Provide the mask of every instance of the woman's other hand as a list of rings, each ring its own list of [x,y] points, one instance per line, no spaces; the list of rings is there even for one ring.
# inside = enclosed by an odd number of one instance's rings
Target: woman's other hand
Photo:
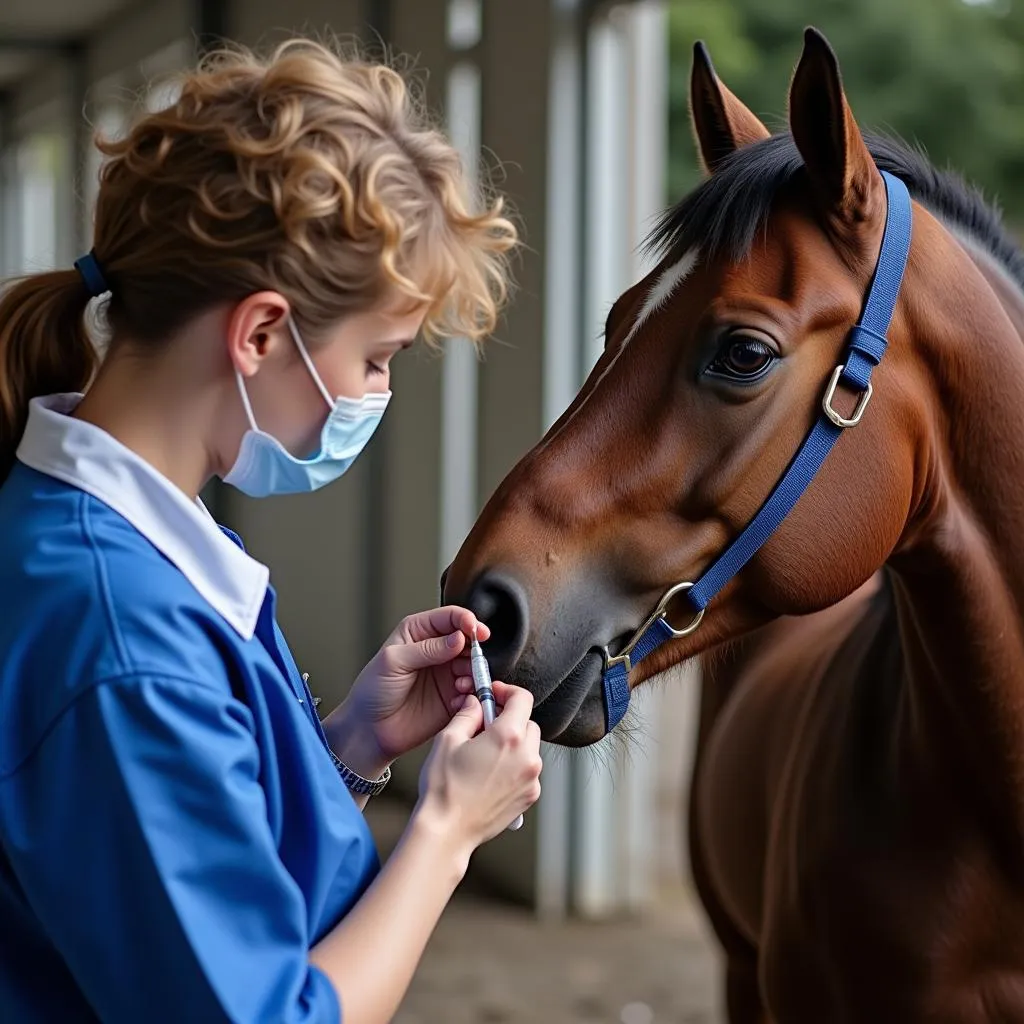
[[[491,631],[471,612],[458,606],[447,606],[405,617],[360,674],[344,702],[325,720],[324,727],[333,750],[349,767],[367,777],[378,777],[394,759],[431,739],[448,724],[462,704],[464,696],[472,691],[467,639],[476,627],[479,640],[486,641]]]
[[[539,726],[531,720],[533,697],[528,690],[495,681],[495,694],[504,706],[492,725],[484,731],[481,705],[474,695],[464,697],[464,704],[446,728],[438,735],[420,776],[420,800],[414,816],[457,838],[467,857],[478,846],[497,835],[539,799],[541,766]]]

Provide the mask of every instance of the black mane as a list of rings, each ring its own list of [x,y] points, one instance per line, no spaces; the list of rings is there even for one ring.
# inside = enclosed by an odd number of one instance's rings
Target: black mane
[[[763,230],[778,194],[794,184],[804,173],[803,161],[790,135],[786,132],[737,150],[715,172],[661,218],[648,239],[648,247],[664,256],[680,256],[694,247],[709,255],[719,252],[739,261],[749,253],[758,232]],[[924,153],[888,136],[864,136],[877,166],[902,179],[913,196],[947,224],[961,228],[1004,265],[1016,282],[1024,289],[1024,254],[1003,224],[1000,210],[986,201],[980,192],[955,173],[936,170]]]

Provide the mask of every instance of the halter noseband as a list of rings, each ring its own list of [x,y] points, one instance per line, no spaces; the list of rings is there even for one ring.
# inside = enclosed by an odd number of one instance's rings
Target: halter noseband
[[[607,733],[623,718],[630,700],[629,674],[631,669],[665,642],[692,634],[701,625],[707,605],[753,556],[783,522],[808,487],[841,434],[861,421],[872,395],[871,374],[884,355],[888,342],[886,335],[897,300],[909,252],[912,229],[912,208],[908,191],[903,181],[881,170],[887,196],[887,217],[878,260],[860,321],[851,330],[844,361],[835,367],[823,398],[821,414],[776,487],[748,526],[694,583],[680,582],[666,591],[649,619],[638,629],[621,653],[613,657],[606,648],[603,687]],[[670,601],[682,593],[694,612],[694,618],[682,629],[675,629],[665,619]],[[841,382],[860,395],[850,418],[842,417],[832,405]]]

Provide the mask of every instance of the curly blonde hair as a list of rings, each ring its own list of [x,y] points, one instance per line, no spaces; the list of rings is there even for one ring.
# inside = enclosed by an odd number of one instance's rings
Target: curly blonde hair
[[[290,300],[298,326],[311,340],[344,317],[394,295],[427,309],[423,332],[428,341],[459,335],[477,342],[493,330],[508,291],[508,255],[518,239],[501,203],[472,195],[457,151],[429,122],[404,77],[388,65],[342,54],[335,48],[303,38],[281,43],[265,60],[243,47],[217,51],[180,79],[180,96],[169,108],[141,116],[121,141],[96,141],[105,157],[95,211],[94,252],[111,292],[104,311],[116,346],[120,337],[151,346],[166,340],[205,309],[263,290],[276,290]],[[8,286],[0,302],[0,482],[10,468],[32,396],[58,391],[85,390],[98,362],[84,322],[89,295],[76,270],[31,275]]]

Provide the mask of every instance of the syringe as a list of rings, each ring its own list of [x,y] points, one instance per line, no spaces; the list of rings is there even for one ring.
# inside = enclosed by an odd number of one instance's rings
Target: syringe
[[[482,706],[485,724],[485,728],[490,727],[495,718],[495,699],[492,687],[492,681],[488,665],[477,636],[476,626],[474,626],[471,642],[471,671],[476,695]],[[513,831],[520,829],[525,821],[521,813],[514,822],[508,826],[508,830]]]

